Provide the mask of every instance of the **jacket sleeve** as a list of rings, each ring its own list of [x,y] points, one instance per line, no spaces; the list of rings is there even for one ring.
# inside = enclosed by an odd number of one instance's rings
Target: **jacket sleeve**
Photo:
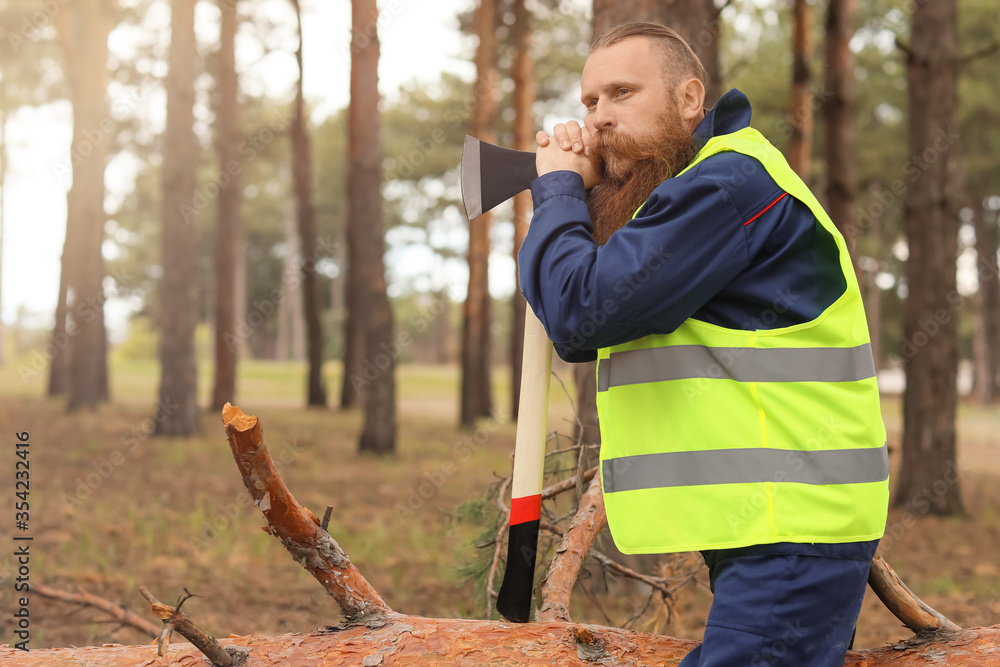
[[[603,247],[595,244],[581,176],[571,171],[555,171],[538,178],[532,184],[535,212],[518,257],[521,291],[542,323],[561,357],[569,361],[587,361],[596,357],[594,350],[653,334],[671,332],[750,265],[744,222],[720,181],[702,170],[708,159],[680,177],[668,179],[655,189],[638,215],[613,235]]]

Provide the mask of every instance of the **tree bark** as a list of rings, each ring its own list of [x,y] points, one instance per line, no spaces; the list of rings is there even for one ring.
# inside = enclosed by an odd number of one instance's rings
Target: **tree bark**
[[[437,665],[571,665],[586,667],[597,664],[677,666],[686,654],[699,645],[698,641],[588,624],[557,622],[512,623],[490,620],[425,618],[390,612],[368,622],[328,626],[307,634],[288,634],[271,637],[255,635],[219,639],[221,647],[240,646],[250,649],[248,666],[310,667],[332,665],[378,665],[382,667]],[[844,667],[927,667],[929,660],[940,667],[971,667],[995,665],[1000,658],[1000,625],[916,637],[873,649],[847,651]],[[156,645],[83,647],[23,651],[0,647],[0,662],[9,667],[44,667],[48,665],[122,667],[147,664],[170,667],[204,664],[202,654],[189,643],[175,643],[164,658],[156,660]]]
[[[723,93],[719,66],[720,12],[710,0],[593,0],[593,27],[595,35],[608,28],[625,22],[647,20],[667,25],[677,31],[690,45],[703,64],[707,73],[705,106],[710,109]]]
[[[980,193],[972,196],[971,206],[975,228],[979,287],[975,297],[977,315],[974,336],[975,381],[974,392],[977,400],[985,406],[1000,399],[1000,387],[997,382],[1000,369],[1000,282],[997,264],[998,232],[995,219],[987,221],[983,203],[985,198]]]
[[[276,348],[276,359],[282,360],[292,359],[298,362],[306,358],[306,341],[302,299],[298,293],[300,282],[297,275],[298,267],[302,260],[294,210],[290,207],[283,219],[285,237],[286,253],[282,263],[282,300],[279,306],[278,330]],[[336,317],[339,310],[335,303],[332,308]]]
[[[857,250],[858,222],[856,212],[856,192],[857,184],[855,126],[854,60],[849,45],[855,29],[857,0],[829,0],[826,19],[825,58],[826,64],[824,90],[825,100],[822,106],[824,130],[824,149],[827,177],[827,210],[832,220],[845,238],[855,266],[855,273],[860,276],[857,264]]]
[[[163,191],[162,278],[160,284],[160,345],[161,379],[155,419],[157,435],[188,436],[200,430],[197,407],[196,360],[194,337],[196,323],[195,252],[196,237],[193,226],[196,171],[200,149],[193,130],[193,110],[196,78],[198,73],[194,21],[195,0],[171,0],[171,41],[169,51],[169,69],[166,82],[167,112],[163,149]]]
[[[531,12],[525,7],[525,0],[514,0],[514,23],[516,54],[512,70],[514,84],[513,107],[515,112],[514,129],[514,149],[532,151],[534,147],[535,122],[533,111],[535,92],[534,61],[531,54],[532,32]],[[519,289],[518,253],[526,236],[533,209],[532,194],[526,191],[515,195],[513,221],[514,232],[513,255],[515,262],[515,289],[512,297],[511,358],[511,413],[513,420],[517,420],[520,391],[526,301]]]
[[[49,380],[47,393],[49,397],[64,395],[66,391],[68,364],[68,337],[66,332],[68,285],[68,276],[72,269],[71,234],[69,225],[67,225],[60,265],[60,278],[53,330],[50,338],[54,346],[54,353],[49,362]]]
[[[551,561],[542,584],[541,600],[536,613],[536,621],[570,621],[570,599],[580,569],[595,539],[607,522],[607,517],[603,501],[600,479],[595,478],[580,499],[579,507],[557,550],[558,557]]]
[[[4,236],[4,207],[5,181],[7,166],[7,154],[6,131],[8,114],[5,109],[0,112],[0,276],[2,276],[2,267],[3,263],[2,258],[3,252],[2,252]],[[0,318],[0,366],[5,365],[5,347],[4,324],[1,316]],[[2,286],[0,286],[0,295],[2,295]]]
[[[812,8],[807,0],[794,0],[793,5],[794,28],[793,33],[793,70],[789,112],[791,133],[788,150],[788,163],[800,178],[808,185],[810,181],[810,170],[813,128],[813,101],[810,86],[811,77],[810,66],[813,51],[812,26]]]
[[[376,591],[351,562],[348,557],[311,512],[299,504],[284,483],[268,452],[264,442],[262,426],[256,416],[243,413],[238,407],[227,404],[223,410],[223,421],[230,447],[246,488],[268,522],[265,531],[278,538],[296,561],[312,574],[337,603],[350,622],[391,611]]]
[[[361,244],[365,247],[360,275],[364,276],[366,312],[365,325],[366,365],[374,364],[375,372],[365,369],[362,378],[364,385],[365,420],[359,443],[359,450],[385,455],[395,452],[397,430],[395,368],[401,344],[393,340],[393,317],[388,295],[383,259],[384,251],[384,227],[381,192],[383,149],[380,131],[381,121],[377,83],[380,48],[377,32],[378,10],[375,0],[352,0],[353,37],[351,51],[351,97],[349,119],[349,151],[350,155],[348,193],[351,220],[360,222],[363,230]]]
[[[214,269],[215,281],[214,298],[215,378],[210,410],[218,412],[226,402],[235,401],[236,371],[238,350],[236,330],[235,287],[237,264],[236,254],[242,250],[241,238],[240,209],[242,195],[240,170],[228,168],[231,162],[236,164],[242,134],[238,103],[238,80],[235,65],[235,36],[238,27],[237,0],[217,0],[221,13],[220,26],[219,69],[217,77],[218,91],[218,104],[216,130],[220,180],[214,253]],[[223,183],[222,174],[228,179]]]
[[[894,505],[922,513],[945,515],[963,513],[956,463],[956,435],[955,424],[957,397],[958,323],[956,272],[958,220],[950,151],[957,151],[952,134],[957,98],[957,10],[955,0],[942,0],[917,6],[913,14],[911,45],[906,59],[909,103],[908,144],[919,173],[909,175],[905,198],[904,223],[909,249],[906,271],[908,294],[905,305],[903,355],[906,360],[906,385],[903,401],[902,461],[894,496]]]
[[[872,238],[875,251],[875,257],[871,258],[871,266],[869,270],[861,271],[857,269],[859,279],[864,278],[865,290],[864,295],[864,304],[871,342],[871,348],[876,370],[882,367],[883,355],[881,318],[882,304],[882,290],[877,284],[877,277],[883,266],[881,255],[885,252],[885,243],[883,237],[883,227],[881,215],[872,215],[870,219],[867,234]]]
[[[70,319],[65,325],[68,337],[66,381],[67,409],[71,411],[84,407],[94,410],[105,394],[106,354],[105,339],[102,247],[106,217],[104,206],[104,172],[111,140],[105,128],[109,114],[106,98],[108,81],[107,58],[107,39],[113,24],[113,11],[104,0],[87,0],[73,4],[54,16],[67,67],[73,108],[72,186],[67,196],[67,246],[70,255],[65,258],[68,297],[66,311]]]
[[[303,260],[301,273],[303,306],[306,321],[308,356],[307,405],[326,407],[326,388],[322,373],[324,340],[320,315],[319,287],[315,267],[317,260],[317,237],[311,193],[312,183],[311,143],[308,132],[308,117],[304,99],[303,84],[303,40],[300,1],[292,0],[296,15],[299,41],[296,56],[299,75],[296,89],[294,118],[292,127],[293,171],[296,207]],[[359,224],[368,224],[363,219]]]
[[[469,274],[467,294],[463,312],[460,424],[464,427],[472,427],[477,417],[492,415],[491,368],[491,302],[488,280],[488,266],[492,212],[487,212],[470,222],[468,257]],[[496,0],[481,0],[475,18],[479,40],[476,58],[477,78],[474,97],[475,105],[470,123],[469,134],[483,141],[495,144],[498,103],[495,93],[498,86],[498,45],[496,35]]]

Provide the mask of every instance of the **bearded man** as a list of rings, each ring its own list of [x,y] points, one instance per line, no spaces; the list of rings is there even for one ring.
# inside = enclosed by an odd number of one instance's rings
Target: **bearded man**
[[[682,667],[781,665],[800,667],[840,667],[853,638],[872,558],[885,528],[888,499],[888,463],[868,327],[845,241],[809,190],[765,137],[749,126],[751,111],[747,98],[734,88],[706,112],[703,67],[689,46],[671,29],[644,21],[615,27],[596,37],[582,75],[582,101],[587,111],[583,127],[573,120],[537,134],[537,178],[532,185],[535,212],[519,255],[521,290],[565,361],[598,361],[598,407],[601,431],[601,480],[609,525],[618,548],[625,553],[702,552],[715,596],[702,643],[681,662]]]

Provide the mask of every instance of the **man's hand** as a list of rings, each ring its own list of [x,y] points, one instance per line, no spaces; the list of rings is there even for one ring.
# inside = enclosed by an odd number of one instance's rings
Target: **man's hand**
[[[557,124],[551,137],[542,130],[535,135],[539,147],[536,153],[536,169],[538,176],[558,170],[568,170],[576,172],[583,177],[585,190],[600,183],[599,159],[589,148],[592,135],[586,127],[581,127],[575,120],[564,124]]]

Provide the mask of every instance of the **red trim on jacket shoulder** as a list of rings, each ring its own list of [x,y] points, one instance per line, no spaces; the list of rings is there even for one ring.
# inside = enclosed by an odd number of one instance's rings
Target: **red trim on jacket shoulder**
[[[761,215],[768,210],[789,193],[784,192],[766,207],[753,217],[749,220],[744,223],[744,227],[748,225],[755,220]]]

